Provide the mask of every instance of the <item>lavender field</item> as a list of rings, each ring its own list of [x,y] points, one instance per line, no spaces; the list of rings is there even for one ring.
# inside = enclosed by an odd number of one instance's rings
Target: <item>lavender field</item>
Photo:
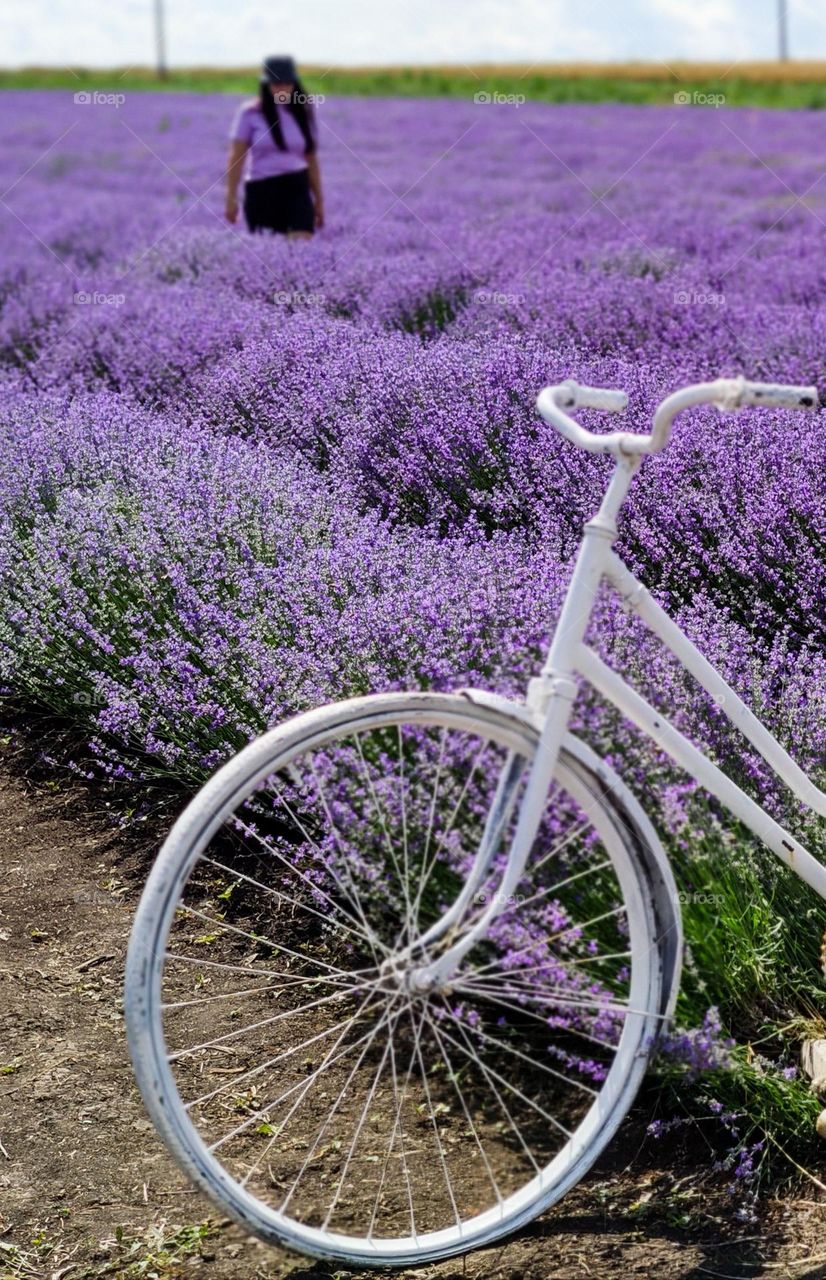
[[[600,494],[608,465],[551,436],[532,408],[538,389],[565,376],[630,392],[629,428],[643,430],[658,399],[685,382],[731,374],[788,382],[826,382],[826,188],[820,116],[700,107],[558,106],[338,99],[320,108],[328,226],[309,244],[252,237],[223,223],[222,163],[234,99],[156,94],[80,104],[58,91],[3,94],[0,313],[0,677],[6,690],[81,726],[95,772],[125,783],[164,777],[189,791],[263,726],[322,701],[375,689],[483,685],[522,692],[552,629],[581,525]],[[620,552],[802,765],[823,780],[826,761],[824,431],[822,415],[698,412],[680,423],[670,451],[644,467],[624,518]],[[811,1015],[821,920],[812,897],[791,885],[604,706],[585,701],[578,729],[629,776],[668,838],[682,875],[691,963],[675,1052],[688,1072],[726,1060],[725,1033],[770,1044],[764,1067],[741,1066],[754,1116],[808,1117],[774,1026]],[[823,839],[659,648],[606,597],[597,646],[722,764],[821,851]]]

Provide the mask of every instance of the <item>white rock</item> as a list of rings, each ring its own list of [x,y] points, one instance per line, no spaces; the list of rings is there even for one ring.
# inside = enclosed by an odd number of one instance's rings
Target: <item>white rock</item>
[[[815,1039],[804,1041],[801,1052],[801,1065],[804,1072],[810,1079],[819,1081],[826,1076],[826,1039]]]

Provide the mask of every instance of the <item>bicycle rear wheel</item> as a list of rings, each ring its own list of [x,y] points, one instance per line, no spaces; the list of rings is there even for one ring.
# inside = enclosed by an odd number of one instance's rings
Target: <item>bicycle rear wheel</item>
[[[298,717],[251,744],[212,778],[177,820],[150,875],[135,920],[125,974],[127,1031],[138,1082],[153,1122],[180,1165],[226,1212],[264,1240],[362,1266],[406,1265],[445,1257],[491,1242],[550,1206],[586,1172],[618,1126],[632,1101],[662,1023],[663,995],[650,891],[631,834],[581,761],[562,754],[541,827],[517,892],[442,988],[422,993],[405,980],[424,955],[416,940],[429,931],[425,958],[432,958],[470,927],[496,893],[537,738],[523,717],[447,695],[399,694],[358,699]],[[451,929],[436,927],[463,891],[505,770],[518,779],[494,833],[484,879]]]

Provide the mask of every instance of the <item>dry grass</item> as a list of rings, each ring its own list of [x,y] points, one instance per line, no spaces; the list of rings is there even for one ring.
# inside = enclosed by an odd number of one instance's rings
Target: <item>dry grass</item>
[[[503,76],[518,78],[533,77],[555,79],[605,79],[654,81],[666,83],[686,81],[715,81],[734,78],[754,83],[826,83],[826,60],[692,62],[659,61],[546,63],[536,64],[503,63],[403,65],[361,66],[335,68],[336,75],[370,79],[377,74],[427,73],[469,79]],[[307,75],[321,76],[331,69],[309,63],[305,68]]]

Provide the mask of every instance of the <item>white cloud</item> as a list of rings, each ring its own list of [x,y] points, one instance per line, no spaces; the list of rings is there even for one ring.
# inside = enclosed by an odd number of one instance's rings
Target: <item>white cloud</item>
[[[726,61],[755,55],[755,27],[763,27],[769,14],[760,14],[761,5],[767,8],[767,0],[757,0],[751,6],[751,20],[745,20],[743,5],[736,0],[646,0],[653,19],[665,20],[669,36],[670,56],[676,58],[720,60]]]
[[[166,0],[169,59],[174,64],[250,65],[267,52],[290,50],[303,62],[336,63],[604,60],[697,58],[730,59],[771,56],[776,48],[776,0],[578,0],[348,0],[180,0]],[[154,52],[151,0],[4,0],[4,62],[11,65],[30,63],[109,65],[152,63]],[[807,57],[826,56],[826,5],[823,0],[790,0],[791,50]]]
[[[294,49],[305,61],[338,63],[504,61],[549,61],[562,57],[589,57],[598,44],[602,56],[610,56],[610,40],[595,38],[592,25],[580,26],[571,20],[569,0],[381,0],[356,0],[345,9],[340,0],[317,0],[299,5],[248,0],[233,14],[222,14],[206,28],[197,22],[204,5],[193,0],[169,0],[170,48],[185,40],[195,60],[211,61],[219,44],[227,61],[247,62],[269,49]]]

